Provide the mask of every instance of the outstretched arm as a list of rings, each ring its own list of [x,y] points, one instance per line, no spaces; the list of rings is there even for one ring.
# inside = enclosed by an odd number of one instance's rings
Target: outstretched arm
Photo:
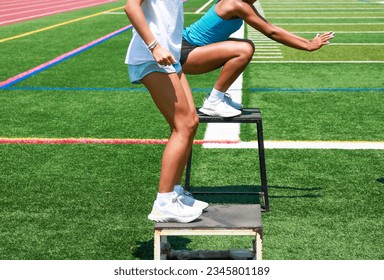
[[[314,51],[320,49],[323,45],[328,44],[330,40],[334,37],[334,32],[327,32],[322,34],[318,34],[311,40],[306,39],[302,37],[296,35],[284,29],[273,25],[269,23],[272,26],[268,28],[270,33],[264,34],[270,38],[280,43],[288,46],[294,48],[302,50],[310,51]]]
[[[144,0],[127,0],[125,7],[125,12],[128,18],[142,39],[149,48],[153,56],[157,62],[161,65],[171,65],[176,62],[176,61],[172,54],[168,50],[161,47],[157,40],[151,31],[145,18],[141,5]]]
[[[329,40],[334,37],[334,32],[327,32],[317,36],[311,40],[301,37],[290,32],[284,29],[279,27],[272,24],[262,17],[253,5],[242,1],[236,0],[233,1],[232,16],[236,16],[241,18],[249,25],[273,40],[290,47],[302,50],[310,51],[314,51],[320,49],[324,44],[329,44]]]

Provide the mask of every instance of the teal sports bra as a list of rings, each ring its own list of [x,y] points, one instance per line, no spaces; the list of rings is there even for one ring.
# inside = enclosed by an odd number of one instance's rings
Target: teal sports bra
[[[218,1],[207,11],[207,13],[197,21],[192,24],[188,27],[184,28],[183,32],[183,36],[190,44],[200,46],[207,45],[212,43],[224,41],[228,39],[231,34],[238,30],[242,26],[243,20],[240,18],[235,19],[227,20],[222,19],[215,11],[215,7]]]

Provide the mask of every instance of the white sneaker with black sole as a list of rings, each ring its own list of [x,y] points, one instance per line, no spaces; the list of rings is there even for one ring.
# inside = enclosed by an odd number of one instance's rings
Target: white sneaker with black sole
[[[175,192],[170,202],[163,206],[161,206],[155,201],[151,212],[148,216],[149,219],[156,222],[171,222],[188,223],[193,221],[199,217],[202,213],[202,210],[199,208],[193,207],[186,205],[181,202],[182,198],[183,197]]]
[[[217,101],[211,102],[207,100],[209,99],[205,99],[203,103],[203,106],[198,110],[202,113],[206,115],[212,116],[223,117],[234,117],[240,115],[241,115],[241,111],[236,109],[231,106],[226,102],[224,100],[218,99]]]

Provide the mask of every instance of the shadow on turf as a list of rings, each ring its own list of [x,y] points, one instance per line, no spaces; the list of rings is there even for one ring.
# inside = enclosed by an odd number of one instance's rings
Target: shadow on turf
[[[271,198],[316,198],[321,197],[321,195],[309,192],[317,192],[322,190],[322,188],[318,187],[311,187],[305,188],[299,187],[279,186],[269,186],[268,189],[286,190],[291,191],[295,194],[289,195],[278,195],[268,196]],[[296,194],[297,192],[301,192],[300,194]]]
[[[154,239],[153,239],[146,241],[142,242],[138,242],[136,249],[133,253],[133,256],[139,259],[144,260],[153,260],[154,258]],[[172,245],[173,248],[177,248],[179,250],[187,250],[188,248],[188,244],[192,241],[188,238],[177,236],[170,236],[166,238]]]
[[[206,186],[191,186],[190,191],[196,198],[212,203],[218,204],[222,203],[245,204],[254,204],[252,203],[260,204],[259,193],[261,191],[261,187],[256,185],[239,185],[235,186],[216,186],[212,187]],[[319,192],[322,188],[318,187],[304,188],[300,187],[278,186],[268,186],[269,198],[317,198],[321,196],[321,195],[312,192]],[[271,190],[285,190],[292,191],[292,194],[286,195],[271,195]],[[204,192],[210,193],[212,194],[204,194]]]

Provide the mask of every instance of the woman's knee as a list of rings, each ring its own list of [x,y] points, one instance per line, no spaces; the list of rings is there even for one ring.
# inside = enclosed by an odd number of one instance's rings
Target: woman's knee
[[[199,118],[197,114],[194,114],[193,119],[194,123],[193,121],[193,128],[195,134],[197,130],[199,125]]]
[[[199,125],[199,118],[197,114],[195,112],[189,119],[188,124],[186,125],[188,130],[193,137],[195,135]]]
[[[244,40],[242,43],[240,48],[239,49],[241,52],[242,57],[243,57],[248,60],[252,60],[251,59],[253,55],[255,50],[255,46],[253,42],[251,40],[245,39]]]
[[[185,117],[181,120],[178,123],[173,129],[173,131],[183,134],[185,137],[189,138],[193,138],[195,135],[199,125],[199,119],[197,114],[195,113],[187,117]]]

